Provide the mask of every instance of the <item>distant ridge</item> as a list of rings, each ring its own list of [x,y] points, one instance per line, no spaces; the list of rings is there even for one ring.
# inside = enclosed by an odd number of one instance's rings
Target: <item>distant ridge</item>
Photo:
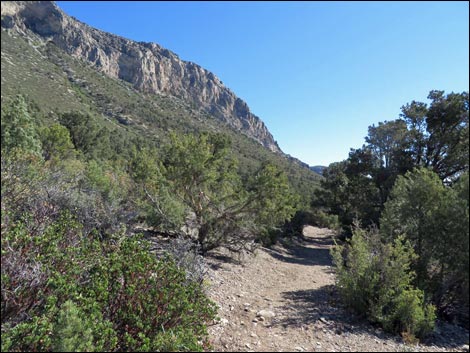
[[[311,170],[318,174],[323,175],[323,171],[328,167],[324,166],[318,165],[316,166],[311,166],[310,169]]]

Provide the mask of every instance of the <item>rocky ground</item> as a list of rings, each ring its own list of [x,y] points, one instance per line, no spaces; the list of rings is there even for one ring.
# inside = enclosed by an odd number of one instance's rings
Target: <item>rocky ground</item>
[[[220,307],[218,315],[221,319],[209,328],[213,351],[394,351],[468,351],[469,335],[468,331],[453,325],[438,323],[436,331],[427,341],[416,344],[406,344],[401,337],[388,334],[346,311],[340,304],[334,286],[334,275],[329,250],[333,243],[331,230],[307,226],[304,230],[305,239],[276,246],[272,249],[259,249],[254,256],[248,255],[237,259],[226,253],[214,253],[208,258],[210,286],[209,295]]]

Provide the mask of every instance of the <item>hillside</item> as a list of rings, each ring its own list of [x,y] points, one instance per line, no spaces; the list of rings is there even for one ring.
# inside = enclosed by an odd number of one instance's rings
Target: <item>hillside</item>
[[[263,122],[249,111],[248,105],[227,88],[222,83],[215,75],[194,63],[180,60],[176,54],[154,43],[137,42],[95,29],[65,14],[53,2],[40,1],[36,2],[2,2],[2,27],[27,36],[36,36],[40,40],[53,43],[70,55],[89,63],[97,70],[112,78],[117,78],[129,83],[140,92],[161,94],[176,97],[194,105],[254,139],[272,151],[280,152],[279,148]]]
[[[182,61],[173,53],[155,44],[139,43],[96,30],[64,14],[53,2],[31,2],[27,4],[9,2],[2,5],[2,100],[18,93],[26,94],[44,117],[44,121],[53,121],[59,113],[72,110],[89,112],[101,117],[105,125],[118,127],[131,135],[145,136],[159,144],[166,142],[169,131],[184,133],[194,131],[212,131],[223,132],[229,135],[243,173],[248,173],[256,169],[261,161],[271,161],[279,165],[288,173],[291,183],[304,195],[318,184],[319,176],[309,171],[305,164],[282,153],[262,121],[251,113],[246,104],[229,90],[211,73],[192,63]],[[131,54],[144,60],[139,62],[124,59]],[[141,69],[143,65],[155,67],[152,73]],[[89,52],[82,48],[96,48],[96,55]],[[169,87],[160,82],[174,82]]]

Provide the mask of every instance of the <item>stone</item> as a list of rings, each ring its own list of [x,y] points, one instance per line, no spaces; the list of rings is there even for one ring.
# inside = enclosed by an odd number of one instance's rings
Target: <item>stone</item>
[[[328,319],[327,321],[324,317],[320,317],[320,319],[319,320],[324,323],[327,324],[329,324]]]
[[[264,309],[264,310],[259,311],[257,314],[258,317],[271,318],[275,317],[275,313],[272,311]]]

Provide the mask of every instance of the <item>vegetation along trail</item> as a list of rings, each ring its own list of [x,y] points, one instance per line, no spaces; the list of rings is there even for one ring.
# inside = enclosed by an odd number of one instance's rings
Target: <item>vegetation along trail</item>
[[[220,307],[219,312],[220,322],[210,327],[211,342],[215,351],[463,351],[468,350],[468,332],[452,325],[440,323],[435,333],[425,342],[418,344],[406,344],[400,337],[385,333],[380,329],[349,313],[340,305],[334,286],[334,274],[329,250],[333,243],[333,233],[328,229],[308,226],[304,228],[304,239],[266,249],[259,249],[255,256],[245,258],[240,263],[218,252],[209,257],[211,286],[210,294]]]

